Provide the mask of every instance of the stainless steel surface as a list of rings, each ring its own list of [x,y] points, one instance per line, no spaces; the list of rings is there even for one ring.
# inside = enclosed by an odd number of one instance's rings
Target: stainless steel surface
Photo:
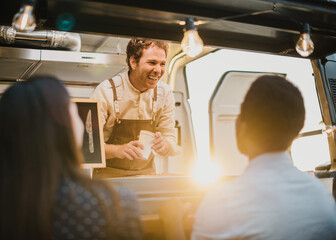
[[[74,51],[80,51],[81,45],[81,39],[78,33],[65,32],[57,31],[44,31],[22,32],[18,32],[11,27],[5,26],[0,26],[0,42],[9,44],[13,44],[17,43],[29,46],[37,46],[55,48],[60,48],[69,50]]]
[[[27,79],[32,76],[46,74],[56,76],[68,85],[85,86],[90,86],[94,87],[104,80],[112,77],[120,72],[128,69],[126,61],[126,48],[130,38],[115,37],[80,33],[81,43],[81,52],[58,50],[41,49],[41,43],[36,49],[23,48],[21,44],[19,47],[4,45],[0,46],[0,85],[3,80]],[[89,97],[93,91],[85,89],[77,88],[73,97]],[[8,28],[0,28],[0,42],[9,38],[13,31]],[[174,44],[170,43],[169,49],[168,60],[180,50],[179,44]],[[42,39],[46,36],[40,32],[35,32],[33,38]],[[24,39],[26,35],[20,34],[20,38]],[[166,78],[166,74],[162,78],[163,82]]]
[[[184,201],[195,201],[197,202],[201,200],[204,194],[210,187],[203,187],[195,183],[191,177],[179,176],[156,176],[154,175],[152,176],[131,177],[125,178],[114,178],[106,179],[106,181],[113,185],[123,186],[133,191],[137,196],[140,202],[142,215],[148,215],[157,214],[163,202],[170,198],[175,197],[182,199]]]
[[[142,216],[157,216],[160,208],[165,201],[172,198],[178,198],[185,202],[191,202],[195,209],[192,211],[195,211],[205,194],[211,189],[225,181],[231,180],[233,177],[223,177],[216,182],[210,185],[203,185],[197,184],[193,178],[189,176],[165,175],[161,176],[150,175],[146,176],[104,179],[109,184],[125,187],[133,191],[137,196],[139,200],[141,213]]]
[[[126,58],[124,54],[109,54],[99,53],[77,52],[55,50],[33,49],[6,47],[0,47],[0,80],[5,80],[26,79],[32,76],[45,74],[49,75],[53,75],[57,77],[61,80],[68,83],[84,83],[97,84],[106,79],[112,77],[118,73],[128,68],[126,62]]]
[[[12,80],[25,78],[26,75],[29,71],[37,66],[40,60],[40,51],[32,49],[18,49],[14,48],[0,47],[0,79],[5,80]]]
[[[15,41],[16,30],[13,28],[8,27],[4,26],[1,26],[0,29],[0,42],[3,42],[9,44],[13,44]]]
[[[110,78],[127,68],[125,57],[125,55],[109,54],[95,53],[71,52],[51,50],[41,50],[41,66],[34,71],[31,75],[50,74],[55,75],[63,81],[84,82],[100,82],[105,79]]]

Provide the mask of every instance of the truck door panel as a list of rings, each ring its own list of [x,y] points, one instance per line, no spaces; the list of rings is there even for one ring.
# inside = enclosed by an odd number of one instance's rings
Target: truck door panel
[[[194,137],[190,115],[191,110],[187,101],[184,92],[174,91],[175,103],[175,126],[177,133],[177,140],[178,144],[181,148],[181,152],[177,156],[173,156],[169,157],[168,166],[168,172],[171,173],[186,175],[192,171],[192,167],[194,162],[196,149],[195,142],[193,141]]]
[[[246,167],[248,163],[248,159],[238,151],[236,143],[235,130],[235,121],[240,111],[240,106],[249,87],[256,78],[266,73],[259,72],[250,72],[230,71],[225,73],[220,80],[211,97],[209,103],[210,136],[210,154],[213,161],[219,165],[222,171],[222,175],[227,176],[240,175]],[[267,73],[268,74],[276,74],[274,73]]]
[[[314,172],[315,176],[319,177],[332,190],[334,198],[336,199],[336,186],[335,182],[336,176],[336,143],[334,127],[336,124],[336,57],[336,53],[323,59],[315,60],[312,61],[316,85],[317,92],[319,99],[322,115],[323,121],[326,127],[332,130],[327,136],[329,146],[330,160],[330,165],[325,168],[320,168]]]

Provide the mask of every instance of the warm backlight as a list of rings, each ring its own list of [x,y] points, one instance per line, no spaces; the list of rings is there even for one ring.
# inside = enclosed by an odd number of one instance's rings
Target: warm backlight
[[[220,177],[221,176],[220,169],[216,164],[209,160],[205,160],[201,161],[196,161],[195,164],[193,171],[193,177],[197,183],[201,184],[202,185],[208,185],[213,183],[217,181]]]

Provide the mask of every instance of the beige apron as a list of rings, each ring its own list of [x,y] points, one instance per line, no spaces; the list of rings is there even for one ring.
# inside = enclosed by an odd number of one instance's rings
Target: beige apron
[[[107,144],[121,145],[137,139],[140,132],[140,130],[147,130],[155,133],[155,118],[157,99],[157,87],[155,87],[154,92],[153,104],[152,109],[152,119],[146,120],[119,119],[120,110],[118,104],[116,89],[115,85],[112,79],[109,79],[112,87],[113,93],[113,102],[116,118],[111,135],[107,142]],[[95,169],[94,176],[105,177],[120,177],[137,175],[142,174],[155,174],[154,164],[153,162],[154,156],[152,152],[147,160],[139,159],[130,160],[126,158],[122,159],[116,158],[106,159],[106,168]]]

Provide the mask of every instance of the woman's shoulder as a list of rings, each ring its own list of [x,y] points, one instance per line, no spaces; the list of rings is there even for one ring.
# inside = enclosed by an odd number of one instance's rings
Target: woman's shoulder
[[[116,192],[119,194],[120,198],[120,203],[124,209],[127,209],[131,211],[132,212],[138,212],[139,210],[138,200],[136,195],[134,192],[127,188],[120,186],[115,186]]]
[[[82,237],[82,232],[76,229],[85,229],[86,233],[91,235],[99,230],[101,236],[97,239],[105,239],[107,233],[106,229],[110,227],[115,234],[122,236],[126,236],[125,239],[141,239],[142,230],[136,196],[132,191],[123,187],[111,185],[103,181],[77,181],[69,180],[62,181],[57,198],[55,209],[55,231],[58,239],[68,239],[62,232],[65,228],[69,229],[66,234],[71,233],[79,239]]]
[[[138,200],[136,195],[134,192],[127,188],[119,185],[108,185],[105,183],[101,184],[103,185],[99,185],[100,193],[104,195],[104,199],[106,199],[109,201],[112,199],[118,199],[119,206],[125,211],[129,210],[132,212],[136,211],[137,212],[139,208],[138,204]]]
[[[67,180],[62,182],[58,196],[59,201],[63,207],[67,206],[71,202],[73,202],[80,205],[88,202],[91,206],[92,201],[93,203],[100,202],[101,204],[91,207],[96,208],[100,208],[102,204],[109,208],[114,209],[117,205],[119,209],[123,209],[123,212],[127,214],[139,214],[139,205],[138,200],[136,194],[129,189],[115,184],[110,184],[103,181],[99,181],[93,180],[87,183],[80,182],[69,180]]]
[[[136,194],[134,192],[127,188],[122,186],[117,185],[115,186],[114,187],[116,191],[121,197],[122,198],[129,198],[133,199],[136,198]]]
[[[143,230],[142,227],[142,223],[140,219],[140,209],[137,197],[135,193],[129,189],[122,186],[116,185],[108,185],[104,184],[100,185],[101,193],[107,194],[106,197],[111,193],[110,198],[105,198],[108,206],[112,201],[116,201],[114,207],[118,206],[117,207],[120,211],[121,215],[122,215],[118,222],[118,232],[121,236],[125,236],[125,239],[142,239],[142,234]]]
[[[119,196],[117,197],[122,200],[132,199],[136,199],[136,195],[134,192],[127,188],[116,184],[110,184],[103,181],[94,181],[93,184],[95,185],[94,188],[97,189],[98,193],[105,195],[110,195],[110,197],[115,194]]]
[[[96,181],[98,182],[94,182],[94,186],[93,187],[96,191],[96,193],[100,199],[101,199],[108,205],[106,206],[111,206],[117,204],[126,216],[127,215],[131,214],[132,215],[136,214],[137,216],[139,213],[139,205],[137,197],[135,193],[129,189],[125,187],[115,184],[110,184],[103,181]]]

